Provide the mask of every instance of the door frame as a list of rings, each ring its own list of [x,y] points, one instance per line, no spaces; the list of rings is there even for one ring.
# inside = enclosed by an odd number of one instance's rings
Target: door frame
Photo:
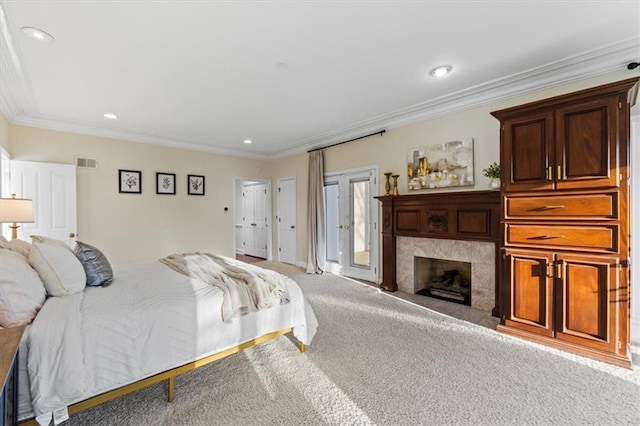
[[[346,176],[348,182],[348,175],[353,175],[357,174],[370,173],[373,179],[373,183],[370,189],[371,207],[370,212],[371,231],[370,240],[370,261],[371,279],[366,280],[379,284],[380,276],[380,257],[379,212],[379,207],[374,197],[378,195],[378,183],[379,169],[377,164],[365,166],[324,173],[323,184],[328,181],[339,178],[341,176]],[[346,189],[350,193],[350,187]],[[346,266],[350,269],[350,264]]]
[[[262,183],[266,184],[267,196],[267,240],[267,260],[273,260],[272,249],[273,232],[272,223],[272,183],[271,179],[263,178],[257,178],[238,176],[232,176],[233,209],[232,213],[233,215],[232,223],[233,241],[232,253],[237,253],[236,240],[236,217],[238,212],[242,212],[242,188],[244,184],[253,183]]]

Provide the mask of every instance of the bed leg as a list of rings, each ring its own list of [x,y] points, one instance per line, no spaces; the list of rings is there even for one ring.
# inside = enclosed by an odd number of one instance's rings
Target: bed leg
[[[170,377],[167,382],[168,388],[167,386],[168,392],[168,402],[173,402],[175,397],[175,377]]]
[[[298,342],[298,347],[300,352],[304,353],[306,350],[306,345],[304,343],[300,342]]]

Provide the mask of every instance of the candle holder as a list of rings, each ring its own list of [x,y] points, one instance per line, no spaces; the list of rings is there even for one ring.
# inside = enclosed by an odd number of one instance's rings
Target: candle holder
[[[397,180],[399,176],[400,175],[392,175],[393,181],[393,190],[392,195],[396,196],[399,195],[398,188]]]
[[[385,188],[385,196],[387,196],[391,195],[391,187],[390,178],[392,174],[393,173],[384,173],[385,179],[386,177]]]

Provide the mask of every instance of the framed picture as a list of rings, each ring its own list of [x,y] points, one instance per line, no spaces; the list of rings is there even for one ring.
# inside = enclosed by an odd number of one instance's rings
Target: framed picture
[[[188,175],[188,195],[200,195],[205,196],[205,176],[197,175]]]
[[[119,169],[119,193],[141,193],[141,171],[127,170]]]
[[[175,181],[176,175],[172,173],[156,172],[156,194],[167,194],[174,195],[176,194],[175,185]]]
[[[442,143],[430,145],[410,150],[407,155],[407,166],[408,190],[418,190],[470,186],[474,186],[474,172],[473,165],[474,153],[473,138],[468,138]]]

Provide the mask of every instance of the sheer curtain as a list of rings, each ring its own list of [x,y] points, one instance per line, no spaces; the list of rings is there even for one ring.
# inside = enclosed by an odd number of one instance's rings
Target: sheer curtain
[[[325,242],[325,221],[323,191],[324,177],[323,150],[309,152],[308,200],[308,218],[307,222],[308,246],[307,273],[316,273],[320,274],[324,272],[326,247]]]

